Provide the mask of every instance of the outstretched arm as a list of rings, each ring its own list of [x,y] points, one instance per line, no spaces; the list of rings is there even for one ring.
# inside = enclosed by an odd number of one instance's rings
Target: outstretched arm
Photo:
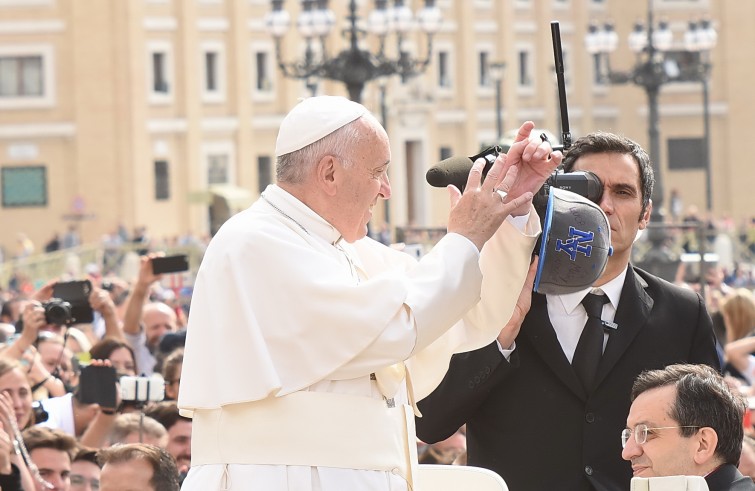
[[[128,334],[134,335],[139,334],[143,308],[146,300],[149,294],[149,289],[152,284],[162,278],[162,275],[155,275],[152,271],[152,259],[158,255],[153,254],[140,257],[140,265],[138,277],[130,295],[124,316],[123,327],[123,331]]]
[[[121,329],[117,316],[114,303],[108,292],[100,288],[93,288],[89,298],[89,302],[92,308],[100,313],[105,323],[105,337],[113,338],[125,342],[125,338]]]

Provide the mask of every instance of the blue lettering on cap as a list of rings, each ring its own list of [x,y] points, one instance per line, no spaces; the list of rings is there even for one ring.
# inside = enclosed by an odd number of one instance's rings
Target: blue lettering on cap
[[[586,245],[594,240],[594,232],[588,231],[582,231],[570,226],[569,229],[569,239],[562,241],[561,239],[557,239],[556,248],[554,250],[566,252],[569,256],[571,261],[575,261],[577,253],[583,254],[587,257],[591,257],[592,245]]]

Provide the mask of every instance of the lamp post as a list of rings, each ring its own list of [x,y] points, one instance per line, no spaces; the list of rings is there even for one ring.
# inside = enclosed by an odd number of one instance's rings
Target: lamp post
[[[394,0],[393,6],[388,6],[388,0],[375,0],[375,7],[367,17],[366,29],[361,28],[357,11],[357,0],[350,0],[349,5],[348,25],[344,31],[350,46],[333,56],[328,53],[326,42],[335,24],[335,16],[328,6],[328,0],[300,0],[302,11],[297,21],[297,30],[305,42],[305,51],[302,60],[285,63],[281,50],[282,39],[290,26],[290,14],[283,8],[284,0],[272,0],[272,11],[266,16],[266,25],[269,33],[275,38],[277,62],[285,77],[301,79],[328,79],[345,83],[351,100],[360,102],[365,83],[379,78],[398,74],[405,80],[423,72],[429,64],[432,53],[432,36],[439,28],[442,20],[440,11],[435,5],[435,0],[425,0],[425,5],[415,16],[404,0]],[[425,33],[427,41],[427,54],[425,59],[413,59],[403,46],[406,36],[418,28]],[[378,53],[372,53],[359,47],[359,40],[367,33],[375,34],[379,42]],[[395,34],[397,50],[397,56],[392,58],[386,54],[386,41],[391,34]],[[315,44],[319,45],[318,53],[315,49]]]
[[[585,38],[586,48],[595,58],[597,80],[603,83],[618,84],[632,83],[645,89],[648,102],[648,132],[649,152],[655,175],[651,221],[654,227],[649,227],[648,238],[652,245],[649,256],[658,263],[671,262],[675,260],[659,257],[669,252],[665,246],[667,234],[663,224],[662,206],[664,199],[663,177],[660,162],[660,140],[658,99],[661,87],[667,83],[698,81],[703,82],[704,112],[704,154],[706,177],[706,194],[710,194],[710,177],[707,84],[710,68],[708,57],[710,50],[715,46],[716,34],[709,21],[690,23],[684,38],[684,49],[673,49],[673,34],[667,22],[662,21],[655,25],[653,17],[653,0],[647,0],[647,30],[641,22],[636,23],[628,38],[628,46],[638,56],[634,66],[628,73],[611,70],[609,55],[618,47],[618,37],[611,23],[600,26],[592,23]],[[674,275],[660,271],[664,266],[659,264],[656,273],[666,278]],[[676,266],[666,264],[669,270]]]
[[[504,132],[502,102],[502,85],[506,63],[504,62],[493,62],[489,66],[490,75],[495,84],[495,98],[497,141],[499,144],[503,137]]]
[[[716,44],[717,35],[710,21],[690,22],[684,36],[683,49],[672,49],[673,35],[667,22],[661,20],[656,28],[653,19],[652,0],[648,0],[647,28],[641,23],[637,23],[628,38],[628,45],[637,56],[637,62],[630,72],[619,72],[611,69],[609,55],[618,47],[618,37],[611,23],[600,26],[592,23],[585,38],[587,51],[597,58],[595,65],[598,69],[598,80],[614,84],[632,83],[645,89],[648,100],[648,127],[649,153],[654,167],[656,183],[653,199],[655,211],[660,211],[664,197],[663,181],[660,169],[660,151],[658,97],[661,87],[667,83],[699,81],[703,88],[704,134],[703,139],[706,176],[706,205],[710,210],[710,185],[708,81],[711,67],[709,55]]]
[[[696,55],[697,61],[693,67],[694,71],[689,78],[701,81],[703,102],[703,157],[705,162],[706,210],[711,212],[712,206],[712,197],[710,137],[709,79],[711,70],[710,51],[716,46],[717,34],[709,19],[704,19],[699,22],[690,22],[684,38],[684,44],[687,51]]]

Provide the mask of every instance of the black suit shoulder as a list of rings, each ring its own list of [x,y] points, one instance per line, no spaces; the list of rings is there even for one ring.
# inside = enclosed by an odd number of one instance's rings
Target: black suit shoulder
[[[743,476],[734,465],[726,464],[717,469],[706,477],[706,481],[710,491],[755,491],[755,484],[750,477]]]
[[[655,294],[666,295],[679,298],[680,301],[684,301],[697,303],[702,301],[701,295],[687,288],[676,285],[670,282],[641,269],[636,267],[630,268],[643,280],[647,283],[647,290],[651,297],[655,298]]]

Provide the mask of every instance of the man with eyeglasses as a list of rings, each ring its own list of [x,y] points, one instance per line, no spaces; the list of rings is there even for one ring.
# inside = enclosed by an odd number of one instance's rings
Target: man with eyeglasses
[[[614,133],[596,132],[577,139],[563,159],[564,172],[590,171],[603,183],[603,194],[598,204],[608,218],[613,254],[593,287],[570,293],[545,295],[523,291],[514,314],[495,341],[482,349],[454,355],[445,378],[434,392],[418,404],[423,417],[416,419],[417,436],[426,443],[443,440],[466,422],[469,465],[485,467],[500,474],[512,490],[543,491],[628,491],[632,470],[620,457],[621,448],[616,435],[624,428],[632,383],[643,370],[661,368],[674,363],[700,363],[719,366],[711,320],[699,295],[669,283],[630,264],[635,238],[650,222],[654,176],[649,156],[636,142]],[[591,355],[589,364],[577,352]]]
[[[754,491],[755,485],[750,477],[742,476],[737,467],[741,455],[743,435],[743,417],[746,405],[744,398],[738,392],[731,390],[719,373],[705,365],[676,364],[662,369],[643,372],[634,383],[632,390],[632,403],[627,421],[627,428],[621,432],[622,457],[631,463],[633,476],[646,478],[679,475],[704,476],[710,491]]]

